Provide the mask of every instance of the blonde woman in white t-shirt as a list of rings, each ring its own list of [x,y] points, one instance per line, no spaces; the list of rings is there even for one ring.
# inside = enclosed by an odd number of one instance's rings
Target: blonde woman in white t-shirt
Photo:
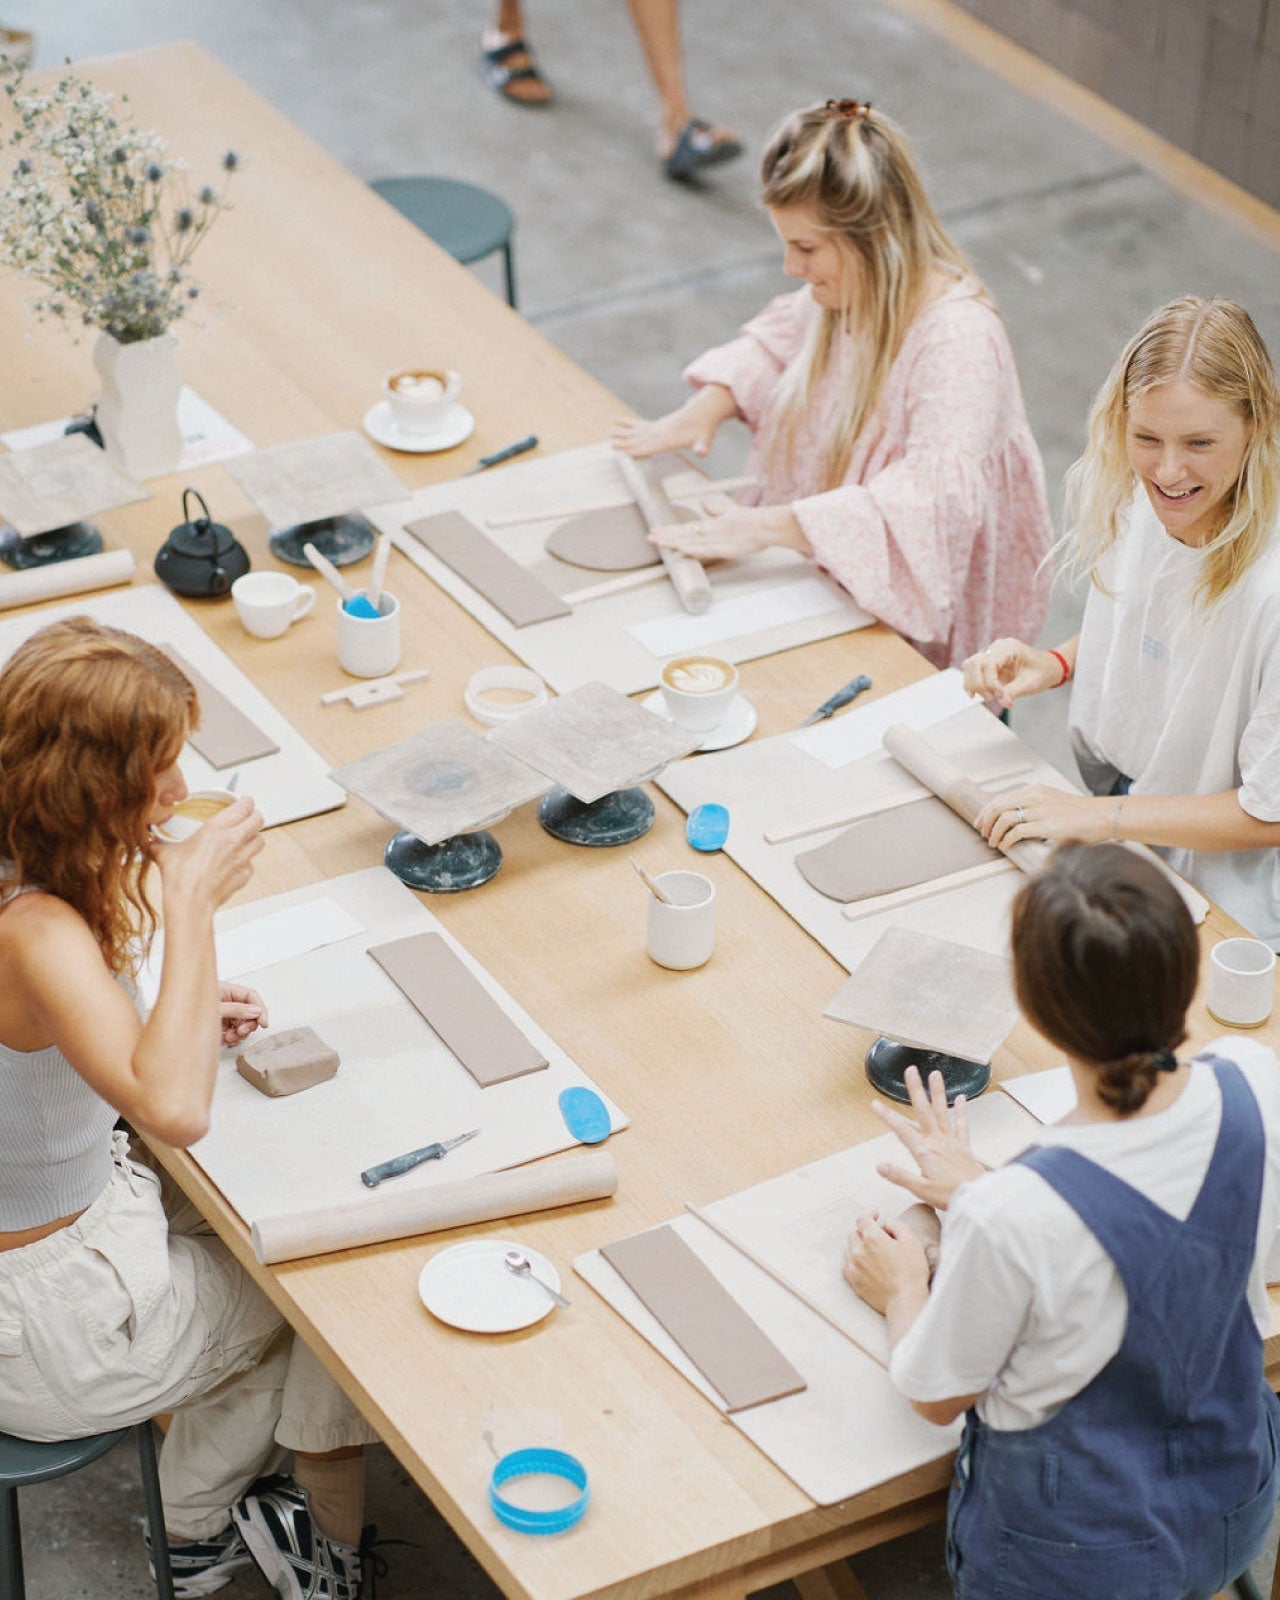
[[[911,1084],[918,1122],[885,1111],[919,1170],[879,1169],[943,1213],[940,1261],[931,1288],[924,1248],[906,1225],[860,1217],[843,1265],[851,1288],[887,1318],[893,1382],[925,1419],[944,1425],[969,1412],[948,1510],[948,1562],[959,1600],[1049,1596],[1059,1600],[1204,1600],[1227,1586],[1257,1554],[1266,1537],[1280,1484],[1280,1405],[1263,1378],[1262,1341],[1270,1320],[1265,1263],[1280,1220],[1280,1062],[1258,1041],[1224,1037],[1192,1061],[1178,1057],[1200,964],[1197,933],[1177,888],[1154,862],[1116,845],[1065,844],[1021,890],[1012,911],[1012,951],[1017,999],[1030,1024],[1065,1055],[1077,1094],[1075,1109],[1007,1167],[985,1172],[969,1153],[962,1111],[948,1113],[939,1073],[926,1098],[917,1076]]]
[[[1139,840],[1165,850],[1174,866],[1262,938],[1280,943],[1280,711],[1280,451],[1280,397],[1270,356],[1249,315],[1232,302],[1185,297],[1156,311],[1123,351],[1092,409],[1088,447],[1069,475],[1073,555],[1092,580],[1080,635],[1049,651],[1004,638],[963,662],[966,689],[1002,705],[1073,680],[1070,721],[1074,752],[1092,796],[1086,798],[1035,785],[999,799],[978,821],[994,844],[1028,839]]]

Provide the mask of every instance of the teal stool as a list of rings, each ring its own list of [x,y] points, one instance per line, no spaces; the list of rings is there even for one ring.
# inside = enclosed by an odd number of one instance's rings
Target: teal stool
[[[461,264],[468,264],[501,250],[504,256],[506,297],[513,309],[516,305],[512,242],[515,220],[510,208],[497,196],[476,185],[444,177],[416,176],[376,179],[369,186]]]
[[[25,1593],[17,1489],[55,1479],[74,1473],[106,1454],[131,1431],[137,1435],[156,1586],[161,1600],[175,1600],[160,1492],[152,1423],[148,1420],[135,1427],[74,1440],[53,1442],[31,1442],[0,1432],[0,1595],[6,1600],[24,1600]]]

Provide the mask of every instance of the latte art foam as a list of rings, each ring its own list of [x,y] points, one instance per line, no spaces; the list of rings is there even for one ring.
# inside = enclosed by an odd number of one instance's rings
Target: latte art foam
[[[721,690],[732,681],[732,670],[723,663],[709,658],[688,658],[668,664],[663,673],[664,680],[673,688],[682,692],[694,694],[709,693]]]

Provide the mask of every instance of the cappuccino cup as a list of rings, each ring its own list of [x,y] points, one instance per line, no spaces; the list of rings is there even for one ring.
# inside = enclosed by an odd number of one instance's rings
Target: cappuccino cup
[[[662,667],[660,685],[667,714],[677,725],[691,732],[710,733],[728,714],[738,689],[738,671],[732,663],[708,655],[690,654],[669,661]]]
[[[168,842],[181,842],[195,834],[203,824],[236,801],[237,795],[228,790],[210,789],[193,791],[175,805],[173,816],[153,829],[157,836]]]
[[[315,590],[311,586],[302,584],[285,573],[265,572],[245,573],[232,584],[231,593],[239,619],[247,632],[256,637],[267,639],[281,636],[293,622],[307,613],[315,602]]]
[[[456,401],[461,389],[461,378],[457,372],[422,367],[404,369],[388,377],[384,384],[384,393],[394,425],[405,434],[422,434],[430,432],[444,421]]]

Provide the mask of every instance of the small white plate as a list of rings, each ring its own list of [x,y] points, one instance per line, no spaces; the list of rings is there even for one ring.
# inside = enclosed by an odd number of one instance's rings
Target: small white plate
[[[551,1262],[533,1249],[510,1240],[486,1238],[468,1241],[444,1249],[428,1260],[419,1277],[418,1292],[425,1307],[440,1320],[461,1330],[485,1333],[511,1332],[540,1322],[555,1305],[550,1295],[526,1276],[516,1274],[503,1263],[506,1250],[519,1249],[529,1258],[533,1273],[559,1293],[562,1280]]]
[[[725,718],[705,736],[698,748],[702,753],[732,747],[746,740],[756,728],[758,719],[756,709],[747,698],[739,693],[734,699]],[[668,713],[662,690],[658,688],[642,702],[645,708],[672,721]]]
[[[395,450],[410,453],[429,453],[450,449],[465,441],[473,431],[475,425],[474,416],[462,405],[456,402],[435,429],[421,433],[409,433],[399,428],[392,419],[389,402],[383,400],[372,406],[363,419],[364,430],[378,443]]]

